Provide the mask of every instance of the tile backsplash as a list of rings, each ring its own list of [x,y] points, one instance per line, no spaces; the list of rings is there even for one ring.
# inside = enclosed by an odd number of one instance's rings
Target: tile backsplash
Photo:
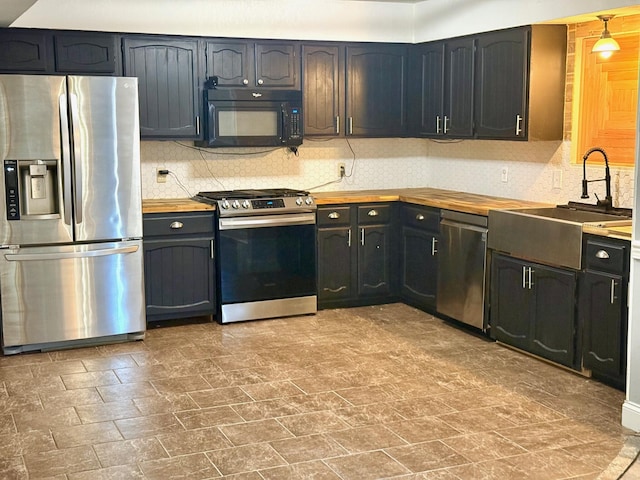
[[[292,188],[316,191],[356,190],[408,187],[429,187],[464,191],[519,199],[559,203],[570,201],[596,202],[595,193],[602,199],[606,195],[604,182],[589,183],[590,199],[581,200],[582,165],[570,164],[570,142],[526,142],[473,140],[441,141],[422,139],[371,139],[343,138],[323,141],[306,139],[296,155],[284,148],[197,149],[189,142],[141,142],[143,198],[176,198],[192,196],[199,191],[251,188]],[[613,201],[616,206],[632,208],[634,168],[611,168]],[[587,167],[588,180],[604,178],[604,163]],[[159,167],[171,171],[165,183],[156,183],[156,171]],[[338,172],[340,162],[345,164],[347,176],[340,181]]]

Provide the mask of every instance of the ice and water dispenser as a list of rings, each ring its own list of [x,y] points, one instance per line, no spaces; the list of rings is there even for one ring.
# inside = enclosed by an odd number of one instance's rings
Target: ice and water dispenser
[[[58,160],[4,160],[4,172],[7,220],[20,220],[22,216],[53,215],[59,214],[58,189]]]

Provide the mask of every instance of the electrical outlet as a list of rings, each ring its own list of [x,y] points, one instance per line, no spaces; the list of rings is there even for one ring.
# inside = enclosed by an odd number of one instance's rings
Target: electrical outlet
[[[156,179],[157,183],[166,183],[167,180],[168,170],[165,168],[158,167],[156,173]]]
[[[507,168],[506,166],[502,168],[501,173],[501,180],[503,183],[507,183],[508,181],[508,166]]]
[[[342,178],[346,176],[346,170],[345,163],[342,163],[342,162],[338,164],[339,177]]]
[[[555,170],[553,171],[552,180],[552,188],[557,189],[561,189],[562,187],[562,170]]]

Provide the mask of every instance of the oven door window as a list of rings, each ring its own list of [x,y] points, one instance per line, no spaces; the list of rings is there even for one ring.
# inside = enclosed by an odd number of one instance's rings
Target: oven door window
[[[221,304],[238,303],[316,295],[315,225],[302,225],[297,226],[269,227],[219,231],[218,247],[218,267],[220,274]]]

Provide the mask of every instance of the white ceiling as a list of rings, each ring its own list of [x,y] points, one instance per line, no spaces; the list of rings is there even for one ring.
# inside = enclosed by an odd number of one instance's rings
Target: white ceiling
[[[0,0],[0,27],[4,27],[8,26],[33,5],[38,0]]]

